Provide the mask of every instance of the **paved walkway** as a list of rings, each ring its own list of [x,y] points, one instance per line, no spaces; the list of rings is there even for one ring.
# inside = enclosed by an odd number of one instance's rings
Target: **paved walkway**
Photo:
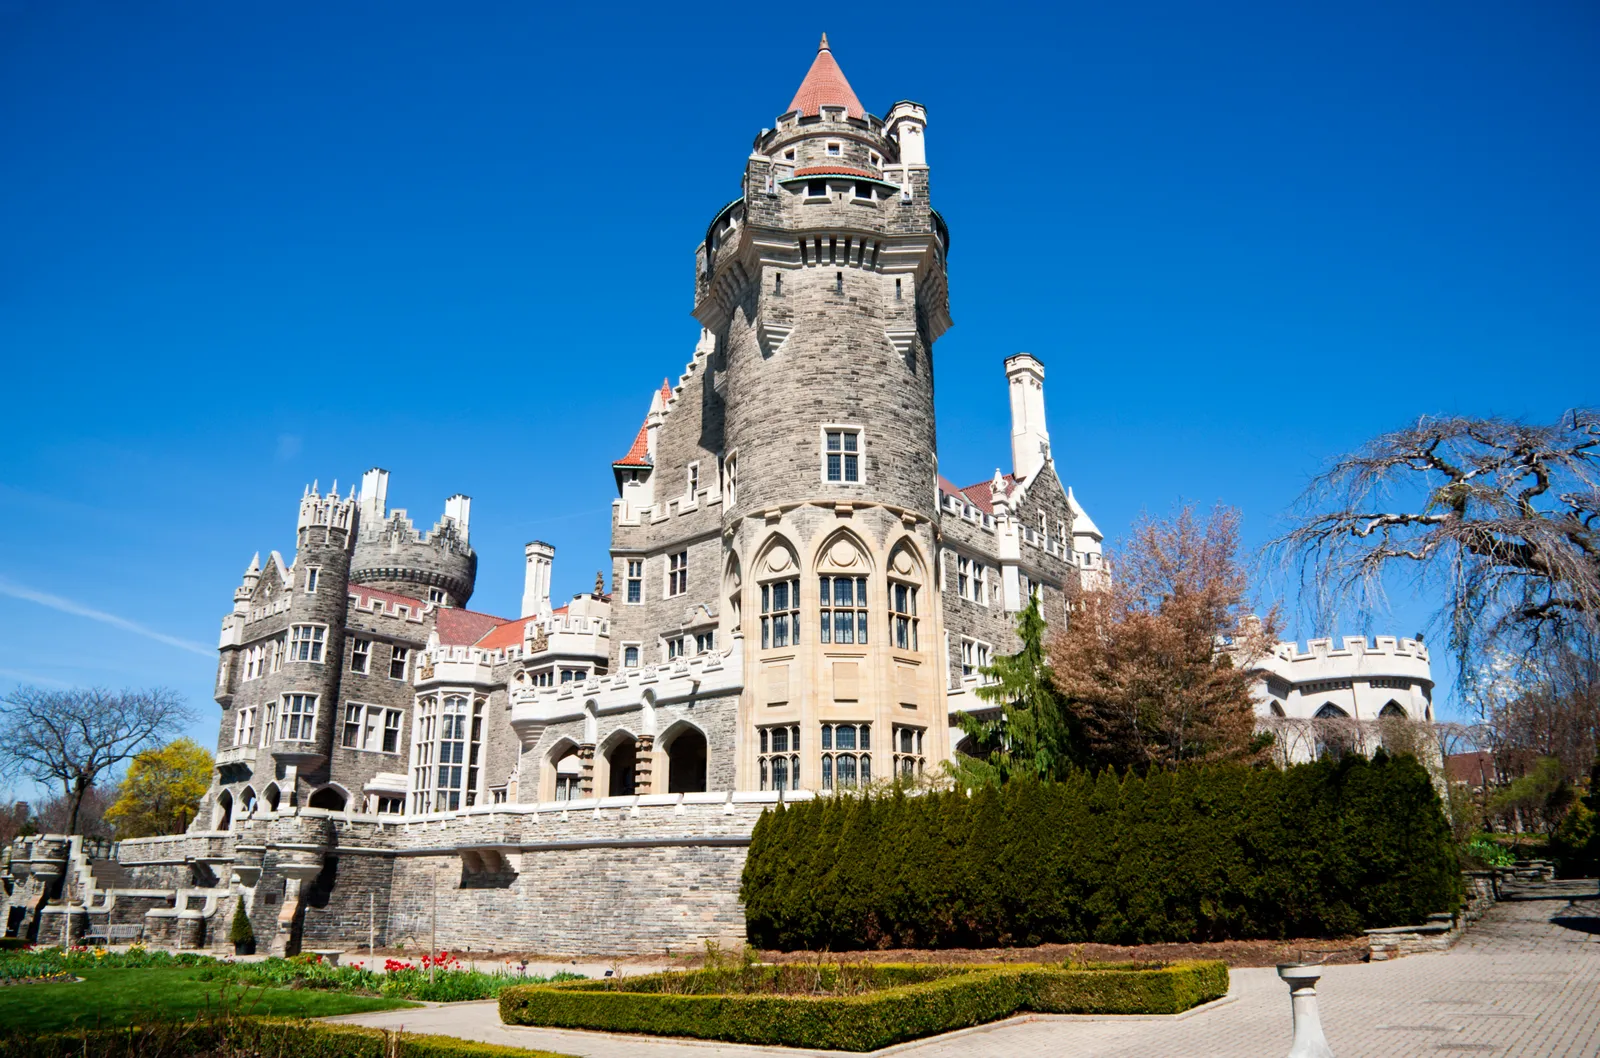
[[[1496,1058],[1594,1058],[1600,1054],[1600,901],[1593,881],[1526,888],[1491,910],[1452,951],[1371,964],[1329,966],[1319,988],[1325,1030],[1337,1058],[1406,1058],[1472,1054]],[[1291,1023],[1287,988],[1270,968],[1234,970],[1229,1000],[1177,1018],[1024,1017],[876,1052],[911,1058],[1046,1058],[1152,1058],[1169,1055],[1226,1058],[1276,1058],[1290,1049]],[[758,1055],[801,1056],[820,1052],[503,1026],[493,1003],[471,1003],[352,1016],[332,1020],[444,1034],[594,1058],[751,1058]]]

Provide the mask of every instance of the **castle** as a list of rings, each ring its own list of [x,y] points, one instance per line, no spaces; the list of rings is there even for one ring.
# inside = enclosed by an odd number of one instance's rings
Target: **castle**
[[[215,780],[188,835],[121,842],[116,851],[42,838],[7,851],[12,928],[81,936],[111,922],[140,921],[156,940],[220,946],[226,916],[241,902],[272,951],[430,935],[451,948],[627,953],[743,936],[737,881],[751,827],[766,805],[923,773],[952,755],[952,715],[992,708],[973,695],[992,656],[1015,650],[1014,615],[1036,596],[1048,621],[1063,620],[1074,596],[1104,578],[1101,534],[1057,473],[1045,420],[1043,363],[1024,353],[1003,361],[1011,411],[1011,471],[963,488],[939,475],[933,406],[933,345],[951,324],[946,271],[951,236],[931,200],[924,107],[899,101],[880,119],[863,109],[824,40],[787,111],[755,139],[737,198],[714,215],[694,260],[699,342],[677,380],[652,393],[640,431],[614,465],[610,584],[551,607],[552,547],[528,543],[522,614],[504,619],[468,609],[477,576],[468,497],[453,495],[429,530],[388,506],[388,472],[374,468],[347,494],[310,487],[299,502],[294,561],[252,559],[223,622],[216,690],[221,716]],[[32,879],[65,879],[66,902],[50,904]]]

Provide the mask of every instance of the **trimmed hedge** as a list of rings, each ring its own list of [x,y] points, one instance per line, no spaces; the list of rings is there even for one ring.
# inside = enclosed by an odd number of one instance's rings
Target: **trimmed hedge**
[[[1064,1013],[1173,1014],[1224,995],[1228,988],[1228,970],[1221,961],[1128,969],[1109,967],[1073,970],[1035,965],[962,967],[878,966],[867,971],[882,988],[853,996],[705,993],[693,974],[652,975],[643,978],[507,988],[500,996],[501,1019],[507,1024],[707,1038],[731,1042],[867,1052],[900,1042],[994,1021],[1019,1012]]]
[[[1371,760],[1351,757],[1288,768],[1196,767],[1142,776],[1078,774],[1056,784],[1016,781],[997,789],[916,796],[840,797],[783,805],[764,814],[754,831],[742,882],[749,940],[758,946],[786,950],[971,947],[1094,942],[1121,944],[1352,935],[1365,928],[1416,923],[1459,906],[1461,881],[1451,834],[1427,772],[1410,756],[1391,758],[1381,752]]]
[[[244,1018],[62,1033],[39,1036],[19,1032],[0,1036],[0,1058],[137,1058],[158,1053],[163,1058],[213,1058],[217,1055],[247,1054],[255,1058],[569,1058],[573,1056],[460,1040],[452,1037],[397,1033],[358,1026]]]

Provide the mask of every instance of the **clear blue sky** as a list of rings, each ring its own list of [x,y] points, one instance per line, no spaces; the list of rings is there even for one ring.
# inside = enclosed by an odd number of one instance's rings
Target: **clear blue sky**
[[[960,484],[984,479],[1009,459],[1002,356],[1025,349],[1045,360],[1053,445],[1061,471],[1110,537],[1180,499],[1237,504],[1255,544],[1326,458],[1425,412],[1545,417],[1599,398],[1600,14],[1588,3],[1133,4],[844,6],[804,14],[784,5],[597,5],[0,0],[0,350],[7,399],[0,462],[0,687],[18,681],[176,686],[198,707],[202,742],[215,737],[211,646],[252,551],[289,550],[302,486],[389,467],[391,502],[432,523],[449,493],[470,493],[480,570],[474,609],[516,614],[523,542],[537,536],[557,545],[556,592],[584,590],[605,562],[612,461],[627,449],[653,388],[691,356],[692,250],[715,211],[733,196],[752,137],[786,107],[824,29],[859,96],[876,114],[903,97],[927,105],[934,195],[952,230],[953,328],[936,350],[941,467]],[[1427,600],[1405,600],[1365,630],[1415,632]]]

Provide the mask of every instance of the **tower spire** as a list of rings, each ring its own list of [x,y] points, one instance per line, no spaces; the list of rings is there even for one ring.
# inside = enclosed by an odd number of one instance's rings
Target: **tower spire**
[[[814,61],[791,102],[789,112],[799,111],[802,116],[819,115],[821,106],[845,107],[847,117],[862,118],[866,112],[833,56],[825,33],[823,33]]]

